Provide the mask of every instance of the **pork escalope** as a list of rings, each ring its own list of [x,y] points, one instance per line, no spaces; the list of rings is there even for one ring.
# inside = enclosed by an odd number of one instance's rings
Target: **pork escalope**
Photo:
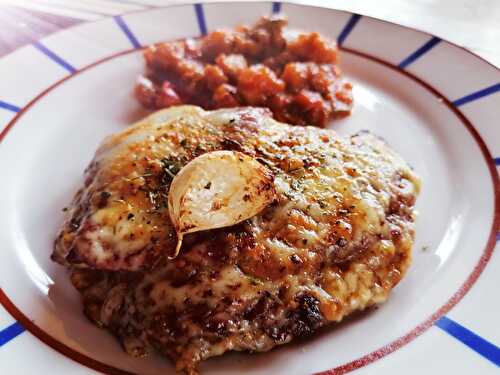
[[[231,351],[261,352],[314,332],[321,327],[341,320],[351,313],[385,301],[390,291],[402,278],[411,262],[415,214],[414,206],[421,182],[409,165],[380,139],[366,132],[343,138],[331,130],[304,126],[292,126],[275,121],[268,110],[257,108],[238,108],[206,111],[194,106],[179,106],[160,111],[104,141],[86,170],[84,186],[78,191],[66,212],[67,217],[56,240],[52,259],[69,268],[72,282],[81,294],[85,313],[93,322],[107,329],[119,338],[127,352],[139,356],[154,348],[175,361],[177,370],[197,375],[199,361]],[[235,225],[185,234],[179,255],[172,259],[177,243],[177,235],[169,215],[167,201],[171,180],[189,162],[206,153],[226,150],[250,156],[269,171],[275,195],[271,202],[256,215]],[[205,189],[217,188],[207,183]]]

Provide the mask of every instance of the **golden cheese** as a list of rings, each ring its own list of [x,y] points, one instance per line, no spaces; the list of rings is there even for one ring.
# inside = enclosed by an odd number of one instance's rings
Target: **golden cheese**
[[[265,109],[243,108],[206,111],[194,106],[180,106],[155,113],[120,133],[108,137],[99,148],[85,175],[85,185],[76,195],[67,213],[67,219],[55,243],[53,259],[73,269],[72,281],[82,294],[87,315],[114,332],[131,353],[142,353],[145,347],[153,346],[176,361],[178,368],[194,374],[199,360],[231,350],[266,350],[312,332],[328,322],[338,321],[350,313],[384,301],[406,271],[411,261],[415,213],[413,207],[420,188],[420,181],[412,169],[380,139],[365,132],[344,139],[331,130],[277,123]],[[175,175],[192,160],[222,150],[231,155],[243,154],[269,172],[273,194],[259,200],[257,214],[235,225],[220,228],[201,231],[185,234],[180,255],[171,261],[177,242],[177,232],[169,216],[168,193]],[[200,173],[205,177],[216,175],[213,186],[222,189],[206,196],[224,195],[226,185],[238,179],[220,178],[225,168]],[[211,189],[210,180],[202,182]],[[197,209],[193,200],[190,210]]]

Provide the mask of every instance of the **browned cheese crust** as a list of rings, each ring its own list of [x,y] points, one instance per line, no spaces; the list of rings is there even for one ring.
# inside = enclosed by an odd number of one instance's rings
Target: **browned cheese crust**
[[[365,132],[345,139],[331,130],[282,124],[273,120],[270,113],[264,109],[246,108],[206,111],[197,107],[183,106],[160,111],[118,134],[105,139],[86,171],[84,187],[77,193],[67,212],[67,219],[56,241],[52,258],[72,270],[72,283],[81,291],[86,314],[91,320],[113,332],[121,341],[128,352],[140,356],[151,346],[175,360],[177,369],[196,374],[199,361],[229,351],[267,351],[296,337],[307,335],[328,323],[337,322],[350,313],[384,301],[393,287],[399,282],[410,264],[414,230],[414,205],[420,186],[419,179],[405,162],[381,140]],[[213,150],[235,150],[251,156],[267,167],[274,174],[275,201],[255,217],[235,226],[186,235],[179,257],[168,260],[176,245],[176,235],[169,218],[166,201],[172,176],[184,165],[197,156]]]

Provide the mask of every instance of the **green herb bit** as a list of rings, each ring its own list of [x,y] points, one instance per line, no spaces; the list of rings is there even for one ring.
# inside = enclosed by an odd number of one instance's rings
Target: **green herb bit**
[[[255,286],[259,285],[263,285],[263,282],[259,279],[251,275],[246,275],[250,281],[251,284]]]

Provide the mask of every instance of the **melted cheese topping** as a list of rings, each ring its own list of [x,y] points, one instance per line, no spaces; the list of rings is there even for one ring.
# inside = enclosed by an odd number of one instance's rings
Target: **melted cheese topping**
[[[384,301],[406,271],[411,261],[415,214],[413,207],[420,188],[419,179],[407,164],[381,140],[367,133],[344,139],[331,130],[287,125],[274,121],[266,110],[250,108],[207,111],[191,106],[182,106],[158,112],[118,134],[105,139],[86,171],[86,184],[76,195],[68,211],[68,217],[56,241],[53,259],[74,268],[73,282],[82,293],[87,315],[114,332],[132,353],[141,345],[152,344],[177,361],[177,367],[195,373],[196,363],[205,358],[231,350],[266,350],[311,332],[328,322],[338,321],[351,312]],[[274,200],[256,215],[236,225],[186,234],[180,254],[175,260],[169,260],[177,242],[176,230],[170,219],[167,198],[174,174],[201,155],[220,150],[242,153],[260,163],[273,177]]]
[[[274,186],[279,197],[279,204],[266,212],[254,217],[249,225],[259,242],[270,251],[280,264],[289,263],[284,259],[297,249],[325,248],[333,251],[336,243],[357,244],[367,235],[390,238],[391,224],[384,218],[394,196],[413,197],[418,193],[419,185],[418,179],[404,161],[375,137],[367,135],[344,140],[331,131],[308,127],[293,127],[278,123],[260,110],[224,110],[206,112],[196,107],[184,106],[158,112],[119,134],[109,137],[100,148],[87,173],[89,183],[72,207],[69,216],[75,222],[75,216],[82,215],[81,222],[77,231],[64,230],[55,250],[64,258],[72,249],[75,260],[101,268],[118,269],[136,269],[150,264],[158,257],[170,254],[175,240],[165,202],[169,181],[164,168],[180,168],[199,153],[223,148],[225,144],[236,145],[240,151],[260,160],[274,172]]]

